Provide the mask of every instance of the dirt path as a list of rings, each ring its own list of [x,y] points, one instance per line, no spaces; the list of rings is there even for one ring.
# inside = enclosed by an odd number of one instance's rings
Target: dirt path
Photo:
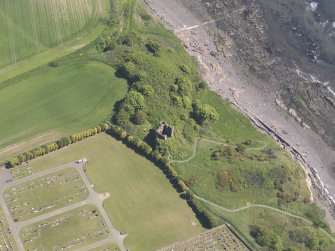
[[[227,212],[234,213],[235,213],[246,210],[250,208],[263,208],[278,212],[279,213],[295,218],[299,219],[311,225],[313,225],[313,222],[303,217],[290,213],[286,211],[281,210],[277,208],[265,205],[259,204],[249,204],[246,206],[240,208],[234,209],[229,209],[225,207],[223,207],[219,205],[209,201],[196,195],[194,195],[194,197],[204,202],[220,209]],[[319,228],[322,232],[328,236],[329,238],[334,239],[334,236],[330,235],[328,232],[321,228]]]
[[[171,160],[172,163],[186,163],[190,161],[196,156],[196,152],[200,141],[203,141],[212,143],[225,146],[230,146],[234,147],[234,145],[224,143],[224,142],[217,141],[203,138],[196,138],[196,140],[193,147],[192,154],[188,159],[182,160]],[[267,145],[266,142],[260,141],[258,141],[264,143],[264,145],[260,147],[255,147],[246,148],[249,150],[261,150],[265,148],[266,148]]]

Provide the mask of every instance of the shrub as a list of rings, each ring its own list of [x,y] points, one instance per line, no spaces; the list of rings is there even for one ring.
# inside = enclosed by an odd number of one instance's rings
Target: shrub
[[[145,13],[140,13],[141,18],[145,21],[150,21],[151,20],[151,16],[149,14]]]
[[[137,125],[141,125],[145,123],[146,119],[146,114],[144,112],[140,110],[141,111],[138,111],[134,114],[133,119],[132,118],[134,124]]]
[[[192,89],[192,84],[190,80],[186,78],[177,78],[176,80],[176,84],[178,87],[178,91],[179,95],[190,96]]]
[[[152,86],[148,85],[144,85],[144,86],[140,88],[141,95],[142,93],[143,95],[148,97],[153,95],[155,92],[154,88]]]
[[[122,140],[126,138],[127,136],[127,135],[126,131],[122,131],[120,135],[120,137]]]
[[[124,64],[123,64],[119,70],[123,76],[127,79],[132,82],[136,82],[140,80],[140,71],[136,65],[132,62],[128,62]]]
[[[134,108],[135,112],[141,110],[143,110],[145,107],[145,102],[144,98],[142,94],[134,90],[133,90],[128,93],[124,103]]]
[[[178,185],[181,190],[185,192],[189,190],[187,186],[183,180],[179,178],[178,181]]]
[[[236,151],[242,154],[244,154],[246,150],[246,146],[240,144],[236,146],[238,147],[235,148]]]
[[[321,237],[316,233],[304,228],[305,229],[301,229],[291,230],[289,233],[289,238],[293,241],[303,245],[310,250],[326,250],[330,243],[328,239],[324,239]]]
[[[191,71],[188,66],[187,66],[183,64],[184,65],[180,65],[179,67],[181,71],[187,74],[191,74]]]
[[[275,233],[271,230],[267,228],[255,226],[254,232],[252,234],[256,241],[260,246],[265,247],[270,251],[282,251],[283,246],[281,237]]]
[[[156,42],[152,41],[151,41],[147,43],[146,46],[147,50],[152,53],[156,56],[159,56],[160,48],[160,44]]]
[[[208,120],[216,121],[219,117],[219,115],[215,109],[211,106],[207,104],[196,104],[194,105],[193,114],[195,119],[199,124],[203,124],[204,123]]]
[[[47,64],[51,67],[56,68],[59,66],[59,61],[55,60],[48,63],[50,64]]]

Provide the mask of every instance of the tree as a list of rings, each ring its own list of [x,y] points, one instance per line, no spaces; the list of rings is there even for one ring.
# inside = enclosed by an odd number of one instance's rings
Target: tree
[[[216,121],[219,117],[219,115],[215,109],[211,106],[207,104],[195,104],[193,110],[195,119],[197,120],[199,124],[202,124],[209,120],[214,121]]]
[[[147,47],[148,51],[154,54],[154,56],[159,56],[160,46],[160,44],[156,42],[152,41],[148,42],[146,45],[146,49]]]
[[[127,132],[126,131],[122,131],[120,134],[120,138],[123,139],[125,139],[127,136]]]
[[[134,114],[133,119],[132,118],[134,124],[137,125],[141,125],[145,123],[146,119],[146,114],[142,111],[140,110],[138,111]]]
[[[281,237],[275,233],[271,230],[267,228],[261,227],[256,227],[255,238],[256,242],[261,246],[263,247],[267,247],[269,251],[282,251],[283,246]]]
[[[143,95],[148,97],[153,95],[155,92],[154,88],[152,86],[148,85],[144,85],[144,86],[140,88],[140,91]]]
[[[139,74],[139,70],[137,66],[132,62],[126,62],[120,69],[120,70],[123,76],[127,79],[132,82],[136,82],[140,80]]]
[[[189,96],[192,90],[192,84],[190,80],[186,78],[177,78],[176,80],[176,84],[178,87],[178,92],[180,95]]]
[[[185,192],[189,190],[187,186],[183,180],[182,179],[178,179],[178,186],[179,186],[181,190]]]
[[[139,110],[143,110],[145,107],[145,100],[142,94],[136,91],[132,90],[127,95],[126,100],[125,98],[125,103],[131,106],[135,109],[135,112]]]

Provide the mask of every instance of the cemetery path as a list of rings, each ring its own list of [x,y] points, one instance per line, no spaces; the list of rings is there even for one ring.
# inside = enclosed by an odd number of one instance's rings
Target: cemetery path
[[[18,247],[20,251],[24,251],[25,250],[20,239],[19,232],[22,227],[44,220],[59,214],[63,213],[81,206],[89,204],[93,204],[99,209],[100,213],[106,224],[110,232],[110,236],[106,239],[92,244],[88,247],[97,247],[104,244],[111,242],[117,244],[121,251],[125,251],[126,250],[123,243],[123,238],[120,234],[120,232],[115,229],[112,223],[103,206],[103,200],[99,196],[94,189],[87,176],[83,168],[83,164],[78,164],[71,162],[42,172],[36,173],[27,177],[14,181],[10,179],[10,175],[8,170],[0,169],[0,174],[5,174],[2,176],[6,181],[0,183],[0,192],[1,190],[0,203],[4,211],[10,229],[17,243]],[[85,184],[89,192],[89,196],[86,200],[73,204],[33,218],[25,221],[15,223],[6,205],[5,200],[3,196],[3,191],[6,187],[20,184],[29,181],[67,169],[68,168],[75,168],[79,172],[81,177]],[[85,248],[81,250],[87,250],[87,246]]]

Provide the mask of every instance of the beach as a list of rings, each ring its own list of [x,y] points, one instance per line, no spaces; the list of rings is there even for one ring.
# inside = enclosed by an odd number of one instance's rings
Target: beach
[[[335,216],[335,204],[329,198],[335,198],[335,151],[324,142],[321,137],[306,126],[304,127],[298,122],[294,112],[283,107],[278,99],[278,93],[271,88],[271,84],[263,88],[259,88],[260,85],[254,84],[258,79],[245,75],[241,69],[232,61],[228,57],[216,56],[217,49],[214,42],[213,31],[215,28],[215,20],[211,20],[207,17],[200,19],[192,13],[178,0],[145,0],[145,2],[153,14],[159,19],[180,38],[188,52],[198,61],[200,70],[210,89],[214,91],[231,102],[234,107],[250,118],[259,129],[272,136],[280,145],[288,150],[294,158],[300,162],[306,173],[306,179],[310,185],[314,200],[319,205],[326,209],[328,222],[334,231],[335,227],[334,214]]]

